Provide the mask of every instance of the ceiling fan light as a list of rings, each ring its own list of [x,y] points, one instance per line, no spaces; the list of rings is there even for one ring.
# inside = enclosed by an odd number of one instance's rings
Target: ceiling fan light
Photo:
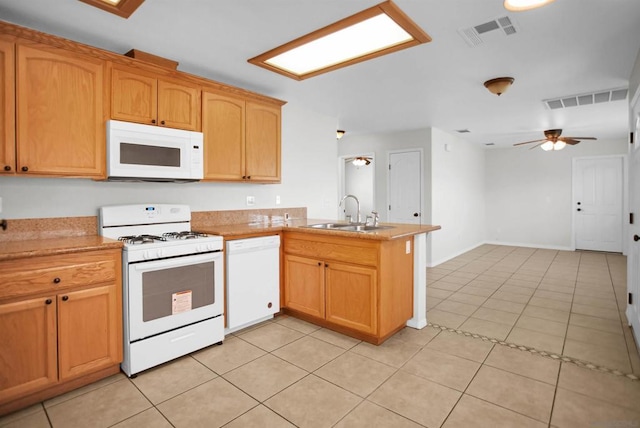
[[[547,141],[540,146],[543,150],[548,151],[553,150],[554,148],[554,143],[551,141]]]
[[[366,165],[366,161],[364,158],[358,157],[359,158],[355,158],[352,162],[354,166],[358,167]]]
[[[346,131],[342,130],[337,130],[336,133],[336,138],[339,140],[343,137]]]
[[[553,2],[555,0],[505,0],[504,5],[505,9],[516,12],[520,11],[524,11],[541,7]]]
[[[513,84],[515,78],[509,77],[500,77],[496,78],[484,82],[484,86],[492,93],[499,96],[503,93],[507,91],[509,87]]]
[[[566,145],[567,144],[563,141],[558,140],[553,146],[553,150],[562,150]]]

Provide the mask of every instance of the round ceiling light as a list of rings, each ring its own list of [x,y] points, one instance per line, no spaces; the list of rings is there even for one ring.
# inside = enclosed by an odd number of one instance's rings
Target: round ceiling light
[[[490,92],[499,96],[507,90],[511,85],[514,81],[514,78],[510,77],[500,77],[498,78],[491,79],[485,82],[484,81],[484,85]]]
[[[544,6],[556,0],[504,0],[504,6],[507,10],[516,12],[529,10]]]

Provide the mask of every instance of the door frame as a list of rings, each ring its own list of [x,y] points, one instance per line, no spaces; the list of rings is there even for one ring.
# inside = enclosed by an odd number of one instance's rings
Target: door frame
[[[346,185],[345,178],[345,159],[360,156],[364,156],[371,157],[374,165],[372,183],[372,206],[376,208],[376,184],[377,166],[375,152],[363,152],[365,151],[354,154],[342,155],[338,157],[338,199],[336,202],[336,212],[337,214],[336,219],[340,219],[343,214],[341,207],[338,204],[340,200],[345,194],[345,189]]]
[[[577,175],[577,161],[582,160],[615,159],[622,159],[622,199],[621,216],[622,226],[621,230],[622,254],[627,256],[628,243],[624,238],[627,234],[628,225],[625,219],[625,213],[627,213],[629,208],[628,203],[628,158],[626,154],[617,154],[613,155],[591,156],[572,157],[572,175],[571,198],[571,208],[572,212],[571,221],[571,250],[576,251],[576,234],[577,212],[575,208],[577,202],[576,189],[576,183],[578,179]]]
[[[387,151],[386,168],[386,193],[385,218],[389,221],[389,207],[391,199],[391,184],[389,168],[391,160],[390,159],[393,154],[412,152],[419,152],[420,156],[420,220],[419,224],[426,224],[431,221],[426,219],[425,212],[425,191],[426,187],[425,182],[425,167],[424,148],[406,148]]]

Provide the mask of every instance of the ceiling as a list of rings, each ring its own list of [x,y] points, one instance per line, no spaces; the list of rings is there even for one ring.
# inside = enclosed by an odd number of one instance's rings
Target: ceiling
[[[268,95],[337,119],[337,127],[350,134],[418,129],[431,126],[453,133],[462,129],[469,129],[460,137],[480,145],[493,143],[498,147],[543,137],[543,129],[562,128],[567,136],[593,136],[601,139],[626,138],[628,134],[628,100],[550,110],[542,100],[626,87],[640,46],[640,0],[558,0],[544,8],[523,12],[508,12],[502,7],[503,0],[395,0],[396,4],[433,38],[431,42],[302,81],[296,81],[248,63],[248,59],[302,35],[381,2],[381,0],[148,0],[127,20],[75,0],[55,0],[55,11],[50,0],[1,0],[0,19],[123,54],[133,48],[178,61],[180,70]],[[508,36],[499,29],[480,35],[482,44],[470,47],[457,30],[470,28],[507,15],[516,25],[516,33]],[[488,92],[482,84],[487,79],[511,75],[516,81],[508,91],[499,97]]]

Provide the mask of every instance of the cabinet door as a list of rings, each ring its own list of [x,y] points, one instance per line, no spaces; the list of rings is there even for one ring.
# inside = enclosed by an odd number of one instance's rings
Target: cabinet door
[[[57,382],[56,321],[56,302],[55,297],[51,296],[0,305],[0,359],[0,402],[6,401],[46,387]]]
[[[245,172],[248,178],[254,181],[279,182],[281,178],[281,110],[279,106],[265,105],[252,102],[246,102],[246,168]]]
[[[17,168],[20,173],[66,176],[104,177],[105,170],[106,134],[103,113],[103,84],[104,62],[100,60],[71,54],[62,54],[29,46],[17,45]]]
[[[157,117],[159,125],[169,127],[195,131],[199,131],[200,103],[200,92],[198,88],[167,82],[160,80],[158,83],[158,108]]]
[[[14,65],[14,43],[8,41],[0,40],[0,174],[11,174],[15,173],[15,95],[14,90],[15,86]]]
[[[58,295],[58,333],[59,365],[60,381],[75,377],[116,364],[122,360],[121,310],[115,284],[98,287]]]
[[[285,255],[285,283],[284,287],[285,295],[285,306],[292,309],[323,319],[325,315],[325,300],[324,273],[325,271],[323,262],[317,260],[289,255]]]
[[[377,334],[377,278],[376,269],[332,262],[328,262],[326,269],[326,320],[337,324],[371,334]]]
[[[245,104],[244,100],[213,93],[203,92],[203,123],[202,127],[204,136],[204,179],[215,180],[242,180],[244,175],[245,155]]]
[[[156,78],[138,74],[114,68],[112,72],[111,118],[113,119],[146,124],[156,124],[157,114],[157,95],[158,91]]]

